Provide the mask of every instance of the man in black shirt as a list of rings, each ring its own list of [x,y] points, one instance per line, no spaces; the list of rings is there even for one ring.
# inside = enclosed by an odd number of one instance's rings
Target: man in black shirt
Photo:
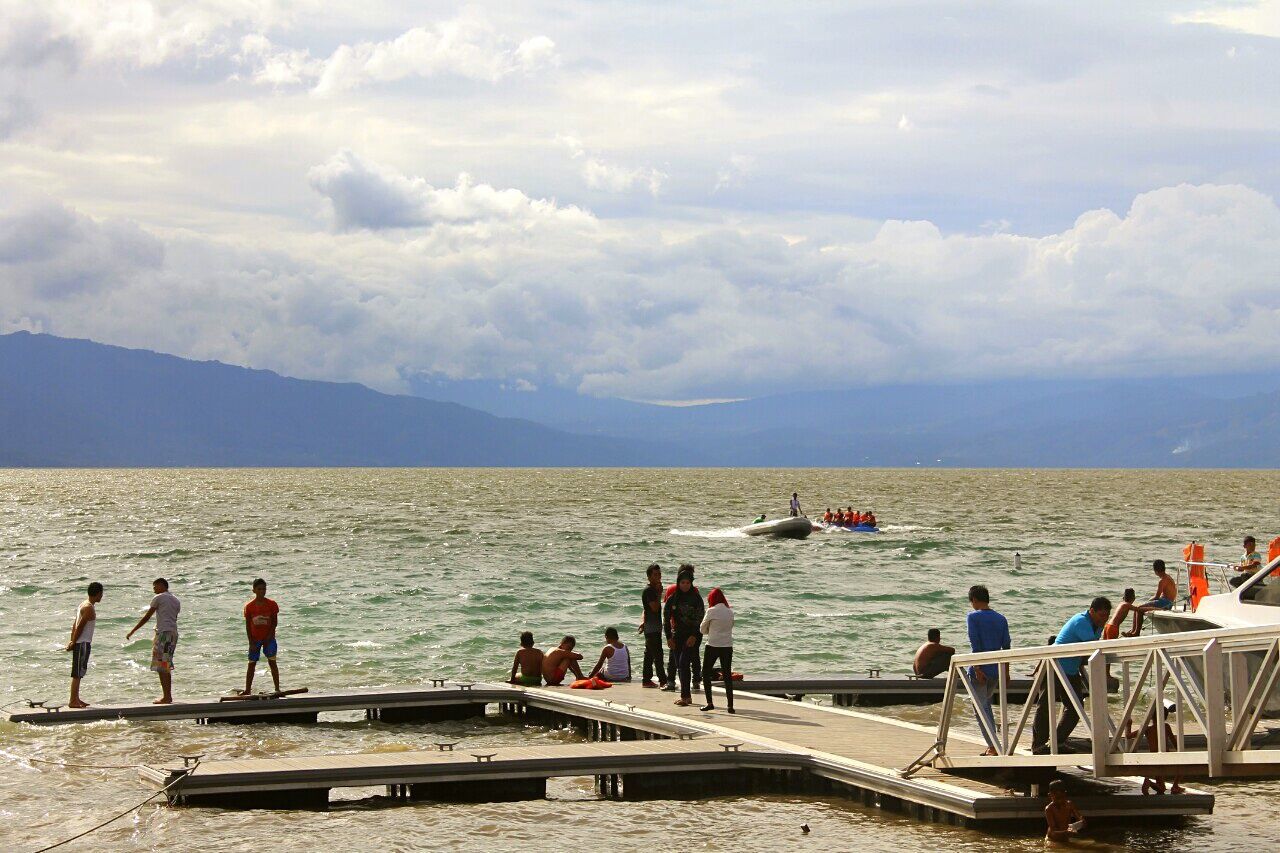
[[[645,636],[645,648],[643,666],[643,687],[656,688],[667,682],[667,675],[664,666],[665,651],[663,641],[664,635],[662,621],[663,597],[664,592],[661,579],[661,567],[655,563],[649,566],[647,570],[648,584],[642,594],[643,618],[639,630]],[[652,680],[656,667],[657,683]]]

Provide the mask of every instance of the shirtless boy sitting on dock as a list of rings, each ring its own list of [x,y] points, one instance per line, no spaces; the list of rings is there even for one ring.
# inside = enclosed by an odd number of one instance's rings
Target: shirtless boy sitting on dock
[[[1139,636],[1145,614],[1154,610],[1171,610],[1177,598],[1177,585],[1173,578],[1168,574],[1163,560],[1158,559],[1153,562],[1153,571],[1158,578],[1157,590],[1153,599],[1133,609],[1134,618],[1132,630],[1124,633],[1124,637],[1134,637]]]
[[[953,647],[942,645],[940,641],[940,629],[932,628],[927,631],[927,642],[917,650],[913,663],[914,674],[923,678],[933,678],[946,671],[955,652]]]
[[[547,686],[561,686],[567,672],[572,672],[579,680],[585,677],[578,663],[584,656],[573,651],[576,645],[576,639],[570,635],[566,635],[557,648],[552,650],[545,655],[542,666],[542,672]]]
[[[1077,836],[1084,825],[1084,819],[1076,807],[1067,796],[1064,782],[1060,778],[1049,782],[1048,791],[1050,802],[1045,809],[1047,828],[1046,839],[1055,842],[1066,842]]]
[[[526,631],[520,635],[520,642],[521,648],[516,652],[509,680],[510,683],[526,686],[537,686],[541,685],[544,653],[535,647],[532,632]],[[517,677],[517,669],[521,671]]]

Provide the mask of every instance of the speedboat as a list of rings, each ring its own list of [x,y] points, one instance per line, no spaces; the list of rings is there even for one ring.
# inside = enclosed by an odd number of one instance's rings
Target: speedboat
[[[1152,611],[1146,615],[1157,633],[1164,634],[1225,628],[1273,626],[1280,637],[1280,555],[1257,571],[1233,590],[1227,581],[1226,571],[1233,567],[1224,564],[1188,562],[1188,569],[1196,565],[1207,571],[1211,568],[1219,570],[1222,592],[1201,597],[1193,608],[1188,601],[1182,610]],[[1276,686],[1267,697],[1264,714],[1269,717],[1280,716],[1280,686]],[[1249,652],[1244,655],[1249,681],[1253,680],[1262,664],[1264,653]],[[1201,673],[1201,664],[1192,662],[1191,667]]]
[[[813,531],[813,524],[808,518],[800,517],[787,517],[756,523],[741,528],[740,532],[748,536],[764,536],[772,538],[782,538],[803,539],[808,537]]]
[[[1221,576],[1222,593],[1203,596],[1193,609],[1189,606],[1183,610],[1153,611],[1147,616],[1157,632],[1162,634],[1223,628],[1275,626],[1280,633],[1280,570],[1280,556],[1258,570],[1237,588],[1233,590],[1226,581],[1225,575]],[[1206,568],[1229,569],[1228,565],[1213,563],[1188,563]]]

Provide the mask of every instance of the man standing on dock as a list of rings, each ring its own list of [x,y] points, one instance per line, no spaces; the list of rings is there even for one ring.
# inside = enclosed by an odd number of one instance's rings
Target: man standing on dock
[[[153,641],[151,670],[157,673],[162,689],[162,697],[153,704],[172,704],[172,679],[173,657],[178,639],[177,618],[181,607],[179,599],[169,591],[168,580],[158,577],[153,583],[154,596],[146,613],[126,636],[127,640],[155,615],[156,625]]]
[[[256,666],[261,655],[265,654],[271,673],[276,694],[281,691],[280,677],[276,660],[278,645],[276,638],[279,608],[276,602],[266,597],[267,584],[263,578],[254,579],[252,586],[254,597],[242,608],[248,640],[248,660],[245,687],[241,695],[251,695]]]
[[[102,584],[96,581],[89,583],[87,591],[87,599],[78,609],[66,650],[72,652],[71,679],[69,708],[86,708],[90,706],[82,700],[79,692],[81,680],[86,674],[91,650],[91,644],[96,624],[96,604],[102,600],[104,588]]]
[[[972,609],[967,618],[967,626],[971,649],[973,653],[1007,650],[1012,647],[1007,619],[989,606],[990,598],[989,590],[983,585],[974,585],[969,590],[968,597]],[[991,698],[999,683],[999,667],[993,663],[970,667],[969,677],[973,680],[975,708],[982,716],[992,733],[996,732]],[[979,726],[988,747],[984,754],[996,755],[996,744],[985,728]]]
[[[687,706],[691,704],[691,677],[691,671],[698,652],[700,626],[705,615],[705,606],[700,594],[693,585],[693,575],[692,566],[682,566],[678,574],[677,589],[667,601],[664,613],[664,623],[668,626],[668,638],[671,648],[676,652],[681,694],[676,705]]]
[[[1086,694],[1084,682],[1080,672],[1084,657],[1070,657],[1059,660],[1062,672],[1067,676],[1069,685],[1055,684],[1055,699],[1064,706],[1054,738],[1059,752],[1067,751],[1067,740],[1079,721],[1079,715],[1066,690],[1071,689],[1079,700]],[[1075,615],[1066,622],[1053,642],[1057,645],[1098,641],[1112,609],[1110,600],[1100,596],[1093,599],[1088,610]],[[1048,742],[1049,736],[1049,704],[1047,689],[1040,701],[1033,726],[1032,745],[1033,754],[1043,755],[1051,752]],[[1056,677],[1052,669],[1045,673],[1045,679]],[[1103,684],[1092,686],[1105,691],[1108,687]]]
[[[660,564],[654,563],[647,568],[647,577],[648,583],[642,594],[643,619],[640,628],[645,640],[642,675],[644,688],[656,688],[668,681],[667,674],[664,666],[663,629],[662,623],[663,593]],[[658,682],[652,681],[656,670]]]

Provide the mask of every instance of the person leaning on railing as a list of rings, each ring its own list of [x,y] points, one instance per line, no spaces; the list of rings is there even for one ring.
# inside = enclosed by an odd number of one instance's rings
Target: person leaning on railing
[[[1063,626],[1054,641],[1055,645],[1098,641],[1112,609],[1110,600],[1100,596],[1093,599],[1088,610],[1074,615]],[[1063,707],[1055,735],[1058,751],[1064,751],[1068,738],[1079,722],[1079,714],[1066,692],[1069,686],[1059,683],[1055,687],[1055,698]],[[1046,754],[1051,751],[1048,745],[1049,731],[1049,703],[1047,688],[1040,701],[1033,726],[1032,747],[1033,754]],[[1060,658],[1059,664],[1077,698],[1085,696],[1085,684],[1080,672],[1084,657]],[[1045,674],[1046,680],[1056,677],[1051,667]],[[1105,685],[1099,685],[1099,689],[1106,690]]]

